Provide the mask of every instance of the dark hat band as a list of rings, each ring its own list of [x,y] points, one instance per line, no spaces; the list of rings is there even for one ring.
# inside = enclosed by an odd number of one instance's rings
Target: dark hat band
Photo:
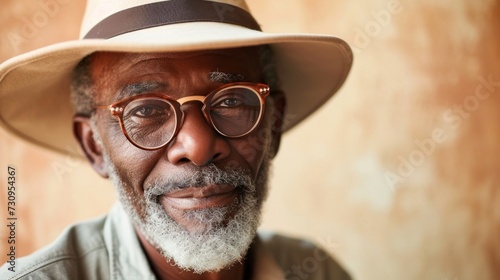
[[[228,4],[210,1],[192,0],[172,0],[147,4],[126,9],[111,15],[98,23],[84,36],[84,39],[108,39],[122,34],[147,28],[177,23],[196,22],[219,22],[237,25],[260,31],[260,27],[250,13],[238,7]]]

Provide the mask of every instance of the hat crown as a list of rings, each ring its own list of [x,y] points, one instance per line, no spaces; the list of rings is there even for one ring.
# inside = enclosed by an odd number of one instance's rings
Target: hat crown
[[[222,14],[228,9],[226,5],[234,6],[249,12],[249,10],[245,0],[166,0],[162,1],[154,0],[88,0],[86,9],[80,31],[80,39],[84,38],[85,36],[92,28],[105,19],[110,16],[121,11],[140,6],[155,3],[176,1],[174,2],[185,2],[185,3],[197,1],[212,2],[214,9]]]

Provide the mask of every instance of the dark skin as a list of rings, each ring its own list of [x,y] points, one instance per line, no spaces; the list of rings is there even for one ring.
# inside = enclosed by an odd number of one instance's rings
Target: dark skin
[[[176,138],[168,145],[157,150],[147,151],[133,146],[124,136],[115,117],[107,110],[97,110],[97,127],[103,143],[103,147],[94,141],[89,117],[74,116],[74,132],[88,159],[95,171],[105,178],[109,175],[103,159],[103,150],[106,150],[117,169],[118,174],[124,182],[125,190],[128,194],[137,198],[134,206],[140,215],[144,216],[144,186],[165,174],[170,174],[203,166],[212,163],[223,169],[230,167],[237,167],[249,170],[255,180],[267,152],[274,157],[278,150],[281,136],[281,118],[285,105],[285,99],[282,92],[271,89],[273,93],[266,99],[266,110],[261,125],[248,135],[240,138],[227,138],[219,134],[205,121],[200,110],[201,103],[189,103],[184,105],[185,120]],[[97,92],[96,103],[100,105],[108,105],[119,100],[118,94],[122,88],[128,84],[146,81],[160,82],[168,85],[168,90],[164,90],[170,97],[177,98],[193,95],[205,95],[224,84],[223,80],[214,82],[207,73],[217,71],[234,74],[248,82],[262,82],[258,50],[254,48],[237,49],[181,53],[132,54],[120,53],[97,53],[93,55],[91,66],[91,75]],[[184,270],[162,257],[157,249],[147,241],[142,232],[136,227],[137,234],[152,268],[158,279],[245,279],[245,263],[251,259],[249,254],[245,259],[217,272],[208,272],[197,274]],[[193,224],[183,219],[183,209],[179,209],[167,203],[162,203],[164,209],[171,218],[189,231],[197,230],[201,226]],[[259,146],[255,146],[255,138]],[[267,134],[271,137],[262,137]]]

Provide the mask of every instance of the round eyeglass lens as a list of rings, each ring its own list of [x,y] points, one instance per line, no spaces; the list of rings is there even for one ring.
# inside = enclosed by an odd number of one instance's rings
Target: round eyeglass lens
[[[126,132],[130,140],[141,147],[151,148],[159,147],[171,140],[175,131],[177,120],[177,118],[174,107],[167,101],[159,98],[145,98],[143,99],[137,99],[131,102],[124,108],[123,119],[123,124]]]
[[[224,89],[213,96],[210,103],[210,117],[215,128],[224,135],[231,137],[236,137],[247,133],[255,127],[261,114],[262,106],[260,99],[257,93],[251,89],[246,87],[239,87],[237,86]]]

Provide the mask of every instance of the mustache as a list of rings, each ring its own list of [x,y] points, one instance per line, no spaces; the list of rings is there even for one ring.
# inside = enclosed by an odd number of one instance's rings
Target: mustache
[[[256,186],[249,170],[240,168],[224,170],[218,167],[214,164],[210,164],[202,167],[189,167],[182,171],[169,174],[156,179],[151,183],[145,186],[145,198],[150,201],[156,201],[159,196],[181,189],[189,187],[202,187],[210,185],[230,184],[238,188],[240,192],[251,193],[256,191]]]

